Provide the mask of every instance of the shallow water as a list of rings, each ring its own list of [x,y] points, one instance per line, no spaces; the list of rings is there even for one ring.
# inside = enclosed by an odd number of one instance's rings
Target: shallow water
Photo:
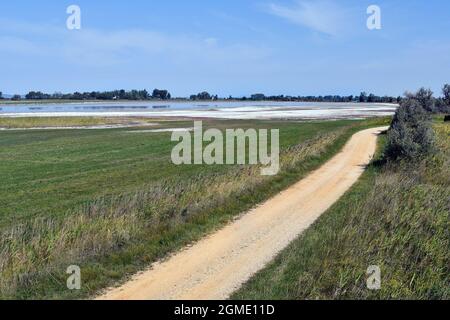
[[[350,119],[392,115],[398,106],[391,104],[368,104],[344,103],[287,102],[221,102],[113,102],[46,104],[0,105],[0,117],[21,117],[32,116],[45,117],[68,116],[105,116],[112,117],[119,116],[162,117],[170,117],[242,119],[274,119],[281,118],[304,119]]]

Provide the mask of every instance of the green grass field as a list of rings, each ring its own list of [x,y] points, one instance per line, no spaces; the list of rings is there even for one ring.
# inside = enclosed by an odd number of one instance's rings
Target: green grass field
[[[331,208],[309,229],[280,254],[274,261],[250,280],[245,286],[233,295],[234,299],[450,299],[450,237],[450,124],[444,124],[440,116],[435,121],[437,152],[425,159],[397,164],[387,164],[382,161],[375,161],[355,186]],[[371,265],[378,265],[381,270],[381,289],[373,291],[366,288],[366,270]],[[380,160],[385,139],[380,139]]]
[[[204,175],[223,172],[231,168],[227,166],[177,166],[172,164],[170,158],[171,150],[175,144],[170,141],[170,133],[132,133],[133,129],[112,129],[110,130],[57,130],[0,132],[0,175],[2,182],[0,188],[1,226],[38,216],[53,217],[64,215],[68,210],[89,200],[108,195],[137,191],[149,184],[164,179],[184,180],[201,173]],[[317,123],[279,123],[273,122],[263,123],[241,122],[209,122],[208,126],[221,128],[276,127],[282,127],[280,140],[283,148],[300,143],[317,135],[349,125],[349,121]],[[64,122],[65,125],[79,125],[93,122],[86,121],[80,122],[75,119],[69,119],[70,123]],[[191,122],[179,122],[169,124],[174,127],[192,126]],[[14,119],[18,127],[26,127],[29,122],[25,122],[21,119]],[[43,119],[38,123],[49,124],[48,119]],[[54,123],[63,123],[57,119]],[[36,124],[34,118],[31,123]]]
[[[0,132],[0,206],[0,270],[2,274],[0,281],[0,298],[79,298],[86,297],[147,266],[152,262],[170,252],[200,238],[239,214],[280,191],[323,163],[339,150],[354,132],[370,126],[385,125],[389,119],[359,121],[331,121],[304,123],[292,121],[205,121],[204,128],[280,128],[281,172],[275,177],[263,177],[259,175],[259,168],[254,166],[174,166],[170,159],[171,149],[176,144],[170,141],[170,133],[131,133],[137,129],[5,131]],[[66,268],[74,263],[82,268],[83,286],[81,291],[69,291],[66,287]],[[192,127],[192,122],[181,121],[160,124],[167,127]],[[25,124],[21,120],[16,126],[21,127]]]

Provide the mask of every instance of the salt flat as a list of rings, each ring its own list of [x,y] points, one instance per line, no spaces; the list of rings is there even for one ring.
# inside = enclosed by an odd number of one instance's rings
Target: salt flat
[[[315,120],[332,119],[359,119],[380,116],[390,116],[394,114],[398,106],[393,104],[361,104],[353,103],[343,104],[315,103],[317,104],[303,105],[282,104],[263,106],[265,105],[253,105],[249,104],[240,106],[234,104],[230,106],[221,103],[220,107],[211,104],[205,105],[204,107],[194,106],[191,108],[177,109],[176,104],[174,109],[156,110],[144,107],[137,109],[129,109],[125,106],[117,106],[116,110],[114,106],[104,106],[105,110],[98,106],[93,106],[91,110],[76,111],[71,108],[60,111],[55,111],[54,106],[47,108],[45,106],[33,111],[25,109],[4,108],[0,113],[0,117],[140,117],[163,118],[199,118],[222,119],[254,119],[258,120],[283,119]]]

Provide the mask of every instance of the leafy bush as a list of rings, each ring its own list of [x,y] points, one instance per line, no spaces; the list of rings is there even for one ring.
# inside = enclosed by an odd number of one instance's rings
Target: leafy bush
[[[415,95],[409,94],[406,95],[407,98],[403,100],[395,115],[390,129],[388,133],[388,140],[385,154],[388,160],[395,160],[403,158],[412,159],[420,157],[429,153],[433,150],[434,140],[434,136],[431,124],[431,118],[429,112],[433,110],[435,104],[432,96],[432,92],[428,90],[422,89]]]

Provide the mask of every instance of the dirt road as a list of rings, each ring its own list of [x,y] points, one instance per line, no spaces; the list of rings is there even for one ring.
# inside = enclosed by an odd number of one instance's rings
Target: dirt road
[[[162,262],[156,263],[149,270],[139,274],[119,288],[111,289],[98,299],[114,300],[119,299],[178,299],[225,299],[256,272],[262,268],[303,231],[308,227],[355,183],[364,170],[364,166],[369,162],[375,152],[377,133],[388,128],[375,128],[356,133],[345,146],[343,150],[320,168],[289,188],[249,212],[220,230]]]

